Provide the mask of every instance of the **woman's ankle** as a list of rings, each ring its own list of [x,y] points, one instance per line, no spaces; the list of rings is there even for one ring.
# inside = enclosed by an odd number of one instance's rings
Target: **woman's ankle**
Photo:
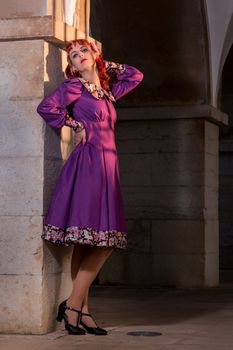
[[[89,313],[88,306],[89,305],[86,305],[82,306],[81,310],[83,314],[84,313]]]
[[[83,304],[76,299],[70,298],[70,296],[67,300],[66,305],[69,307],[75,308],[76,309],[81,310],[81,305]]]

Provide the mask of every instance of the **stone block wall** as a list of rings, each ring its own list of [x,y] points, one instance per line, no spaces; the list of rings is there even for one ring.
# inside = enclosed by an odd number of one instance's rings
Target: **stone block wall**
[[[218,149],[218,126],[202,119],[179,119],[175,120],[149,120],[119,121],[117,127],[117,145],[119,152],[122,185],[124,197],[128,228],[128,249],[123,253],[116,253],[111,256],[108,263],[103,269],[101,275],[101,283],[118,283],[138,285],[165,285],[198,287],[217,285],[218,281]]]

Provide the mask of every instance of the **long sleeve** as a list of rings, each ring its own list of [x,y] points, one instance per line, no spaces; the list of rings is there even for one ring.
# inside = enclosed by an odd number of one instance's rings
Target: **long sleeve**
[[[56,89],[49,95],[44,98],[40,103],[37,108],[38,113],[45,121],[49,125],[54,128],[60,128],[65,125],[71,127],[76,133],[83,129],[84,125],[82,121],[75,120],[69,116],[67,108],[71,103],[80,98],[82,91],[82,84],[77,78],[71,78],[66,80]]]
[[[105,61],[105,65],[107,73],[113,73],[117,79],[117,81],[116,82],[112,84],[111,91],[116,100],[125,95],[133,89],[143,80],[143,76],[144,76],[142,72],[136,68],[127,64],[123,64],[107,61]]]

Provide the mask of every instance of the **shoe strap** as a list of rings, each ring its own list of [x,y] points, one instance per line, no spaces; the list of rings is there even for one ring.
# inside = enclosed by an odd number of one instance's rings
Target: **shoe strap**
[[[77,312],[77,313],[81,313],[81,310],[78,310],[68,306],[65,306],[65,310],[66,309]]]

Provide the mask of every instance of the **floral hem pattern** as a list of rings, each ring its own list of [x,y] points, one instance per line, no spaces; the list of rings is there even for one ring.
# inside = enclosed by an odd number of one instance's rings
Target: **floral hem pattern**
[[[49,224],[45,224],[43,232],[41,238],[49,241],[53,243],[59,243],[68,246],[72,245],[76,243],[87,244],[92,246],[105,247],[110,247],[122,249],[125,249],[127,245],[127,233],[115,230],[98,231],[88,227],[84,227],[72,226],[65,229]]]

